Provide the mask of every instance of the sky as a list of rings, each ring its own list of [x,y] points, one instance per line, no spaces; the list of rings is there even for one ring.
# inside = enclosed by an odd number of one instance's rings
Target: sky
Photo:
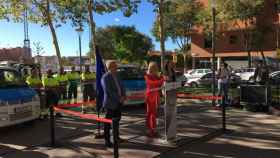
[[[109,25],[120,25],[135,26],[137,30],[147,35],[153,39],[153,43],[155,46],[155,50],[160,50],[159,42],[155,41],[154,37],[153,37],[151,32],[154,21],[156,17],[156,13],[153,12],[154,7],[149,2],[143,1],[139,7],[138,12],[127,18],[119,11],[108,14],[100,15],[94,14],[95,21],[98,27],[105,27]],[[24,35],[23,28],[23,23],[16,23],[4,21],[0,21],[0,48],[20,47],[23,46]],[[62,56],[74,56],[78,55],[79,46],[78,43],[78,35],[74,28],[70,24],[66,24],[56,29],[59,44]],[[51,34],[48,27],[41,27],[40,25],[34,24],[29,23],[29,33],[30,45],[33,50],[34,48],[34,42],[40,42],[42,47],[44,48],[44,55],[55,55],[55,51],[52,40]],[[84,31],[82,35],[82,53],[84,56],[89,49],[89,33],[88,26],[85,25]],[[174,50],[178,46],[174,44],[169,39],[166,44],[166,50]]]

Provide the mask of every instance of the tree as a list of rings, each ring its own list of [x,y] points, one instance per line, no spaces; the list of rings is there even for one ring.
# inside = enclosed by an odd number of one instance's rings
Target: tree
[[[125,60],[131,62],[135,62],[142,63],[146,58],[146,56],[147,52],[153,48],[152,40],[147,36],[139,32],[134,28],[136,27],[126,26],[108,26],[105,28],[98,28],[96,34],[96,41],[102,54],[105,59],[116,58],[114,59]]]
[[[40,41],[36,42],[33,42],[34,49],[32,49],[36,51],[35,52],[37,56],[41,55],[45,53],[43,46],[42,46]]]
[[[221,11],[225,16],[226,20],[231,21],[235,21],[234,26],[237,26],[241,31],[243,35],[244,41],[244,47],[248,54],[248,66],[251,67],[251,52],[253,48],[254,33],[256,33],[257,32],[253,30],[256,25],[256,20],[255,22],[256,17],[260,15],[263,11],[264,4],[265,0],[233,0],[235,1],[229,0],[219,0],[220,7],[221,5],[222,11]]]
[[[171,4],[170,2],[166,7],[167,7],[165,14],[164,12],[165,26],[165,38],[171,38],[173,42],[177,44],[180,49],[179,53],[180,52],[184,54],[188,52],[190,48],[188,44],[189,43],[191,39],[191,35],[194,31],[193,27],[199,24],[199,20],[198,18],[200,13],[203,9],[202,5],[199,1],[195,0],[173,0]],[[159,40],[159,32],[158,34],[159,21],[155,21],[153,27],[153,35],[157,38],[155,39]]]
[[[0,18],[12,19],[17,22],[21,22],[23,20],[21,16],[26,9],[28,13],[28,18],[31,22],[39,24],[43,26],[49,26],[50,30],[53,40],[53,42],[59,61],[61,67],[61,55],[57,38],[55,27],[59,27],[63,24],[70,21],[74,27],[83,26],[86,20],[89,20],[90,25],[92,31],[95,27],[93,19],[91,10],[101,14],[104,13],[114,11],[120,9],[124,12],[124,15],[128,16],[135,12],[137,8],[137,4],[141,1],[119,0],[108,1],[96,0],[91,1],[63,0],[28,0],[24,1],[20,0],[4,0],[0,5]],[[94,30],[92,32],[92,38],[94,35]]]
[[[168,8],[169,3],[171,3],[171,1],[167,0],[147,0],[155,6],[154,12],[155,10],[158,13],[157,20],[159,24],[158,27],[158,35],[160,40],[161,56],[161,70],[164,74],[164,66],[165,48],[165,39],[166,41],[165,32],[165,27],[164,20],[165,22],[164,15],[164,14]]]
[[[18,0],[3,0],[3,4],[7,11],[6,14],[6,18],[8,19],[12,19],[16,22],[22,22],[22,16],[25,11],[27,11],[28,15],[28,20],[34,23],[39,24],[42,26],[48,26],[50,30],[53,40],[54,47],[56,52],[56,54],[59,60],[59,64],[61,67],[61,55],[57,37],[56,32],[56,27],[58,27],[62,24],[67,22],[67,20],[72,20],[72,19],[65,15],[65,10],[68,6],[75,7],[72,2],[74,1],[69,0],[24,0],[26,1]]]
[[[93,57],[95,53],[96,47],[96,26],[93,13],[101,14],[108,13],[118,10],[120,10],[122,11],[124,16],[128,17],[134,13],[134,12],[138,12],[137,11],[138,4],[142,1],[138,0],[115,0],[108,2],[110,1],[98,0],[87,0],[88,21],[90,27],[91,37],[89,46],[90,48],[90,56]]]

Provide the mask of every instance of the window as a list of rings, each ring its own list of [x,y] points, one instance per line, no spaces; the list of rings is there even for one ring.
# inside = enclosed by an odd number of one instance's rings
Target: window
[[[118,68],[118,70],[117,70],[120,76],[123,80],[137,80],[141,79],[140,80],[144,79],[144,74],[146,73],[142,70],[138,68]]]
[[[229,38],[229,43],[232,44],[237,44],[238,40],[237,36],[233,35],[232,34]]]
[[[26,85],[22,79],[18,72],[10,70],[0,70],[0,86],[1,88],[6,87],[4,88],[11,87],[17,87],[26,86]]]
[[[213,70],[206,69],[208,70],[205,70],[205,73],[209,73]]]
[[[212,73],[209,73],[205,75],[201,78],[204,79],[208,79],[213,78],[213,77]]]
[[[195,74],[196,72],[197,74],[197,70],[192,70],[194,71],[190,72],[191,75]]]
[[[200,73],[204,73],[204,70],[198,70],[197,73],[202,74]]]

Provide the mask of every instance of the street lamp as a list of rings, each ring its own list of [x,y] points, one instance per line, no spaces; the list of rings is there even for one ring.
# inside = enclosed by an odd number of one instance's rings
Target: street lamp
[[[215,72],[215,60],[216,56],[215,58],[216,48],[216,0],[212,0],[211,9],[212,7],[212,20],[213,24],[212,35],[212,70],[213,76],[212,91],[214,97],[215,95],[215,89],[216,85],[215,80],[216,79]],[[215,100],[212,100],[212,105],[215,106]]]
[[[77,33],[78,33],[79,43],[79,62],[80,60],[79,64],[80,68],[80,72],[82,72],[82,56],[81,41],[81,37],[84,30],[83,29],[81,25],[80,26],[80,27],[76,29]]]

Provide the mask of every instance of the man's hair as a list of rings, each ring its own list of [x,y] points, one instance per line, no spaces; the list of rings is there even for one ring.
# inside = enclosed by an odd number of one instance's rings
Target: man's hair
[[[117,63],[117,61],[115,60],[107,60],[106,62],[106,66],[108,70],[109,70],[111,66],[113,63]]]

